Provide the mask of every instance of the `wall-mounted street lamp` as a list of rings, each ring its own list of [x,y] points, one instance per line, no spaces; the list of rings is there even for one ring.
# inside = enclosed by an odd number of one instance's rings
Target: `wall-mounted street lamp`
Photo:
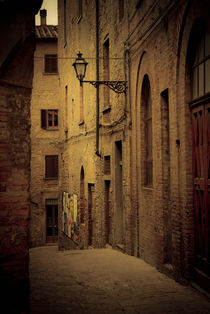
[[[96,87],[101,84],[105,85],[111,89],[115,92],[119,94],[121,93],[125,93],[126,91],[126,81],[89,81],[83,80],[85,76],[86,72],[86,69],[88,64],[82,56],[82,53],[79,52],[77,55],[78,56],[73,64],[76,74],[76,75],[79,80],[81,85],[83,84],[81,83],[89,83]]]

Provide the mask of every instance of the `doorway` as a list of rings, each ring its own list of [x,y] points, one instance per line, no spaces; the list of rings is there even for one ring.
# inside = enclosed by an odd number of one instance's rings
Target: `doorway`
[[[58,240],[58,200],[56,199],[47,199],[46,202],[46,242],[49,243],[56,243]]]
[[[122,186],[122,141],[116,141],[115,144],[115,232],[116,230],[115,236],[116,244],[122,246],[124,241],[123,236],[123,207]]]
[[[210,292],[209,280],[204,276],[196,276],[197,273],[201,272],[210,277],[210,103],[206,103],[198,106],[192,109],[192,141],[193,163],[193,178],[194,190],[193,194],[194,198],[195,226],[195,275],[197,280],[199,279],[199,284]]]
[[[94,200],[94,196],[95,188],[94,184],[90,184],[89,182],[88,187],[88,245],[90,246],[92,245],[93,235],[93,218]]]
[[[107,244],[111,244],[112,240],[111,239],[111,207],[110,190],[110,180],[105,180],[105,240]]]

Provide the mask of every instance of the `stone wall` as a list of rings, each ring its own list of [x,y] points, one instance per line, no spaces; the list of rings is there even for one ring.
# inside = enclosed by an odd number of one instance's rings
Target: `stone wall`
[[[1,285],[3,289],[1,293],[2,306],[6,313],[25,313],[28,311],[29,299],[29,281],[28,236],[29,232],[28,228],[28,224],[30,208],[30,196],[29,192],[30,176],[30,108],[33,68],[34,38],[33,36],[34,24],[34,17],[42,1],[32,1],[29,8],[25,1],[20,1],[17,6],[13,5],[12,10],[9,1],[5,1],[0,4],[1,29],[0,27],[1,41],[0,70],[0,142],[0,238],[0,254],[1,266],[0,275]]]

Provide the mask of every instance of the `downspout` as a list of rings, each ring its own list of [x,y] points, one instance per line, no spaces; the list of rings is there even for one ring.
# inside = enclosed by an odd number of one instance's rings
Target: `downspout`
[[[96,81],[100,80],[99,79],[99,2],[100,1],[96,0],[96,38]],[[99,156],[100,156],[99,151],[99,86],[97,83],[96,88],[96,155]]]

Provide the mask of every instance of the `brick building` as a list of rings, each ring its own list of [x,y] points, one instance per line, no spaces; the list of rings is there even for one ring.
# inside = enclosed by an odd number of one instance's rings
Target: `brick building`
[[[1,293],[1,308],[4,313],[26,313],[28,306],[29,279],[28,277],[29,273],[28,268],[29,264],[28,257],[28,224],[30,205],[29,182],[30,184],[30,105],[32,84],[33,70],[34,36],[34,17],[41,5],[42,1],[38,0],[29,1],[18,1],[18,4],[8,0],[0,1],[0,18],[1,22],[0,31],[1,42],[0,57],[0,269]]]
[[[60,132],[59,130],[62,119],[59,110],[59,80],[57,56],[57,26],[47,24],[47,10],[40,10],[40,15],[41,25],[36,27],[36,47],[34,57],[34,70],[33,87],[31,105],[31,180],[30,184],[31,200],[30,225],[30,246],[38,246],[53,242],[57,242],[58,224],[58,210],[59,188],[58,180],[59,172],[59,157],[60,149],[59,142]]]
[[[91,246],[102,247],[107,243],[121,249],[125,252],[142,258],[162,271],[183,282],[192,280],[209,291],[210,247],[209,148],[210,36],[210,27],[208,13],[210,8],[208,0],[180,0],[174,1],[164,0],[102,1],[98,0],[76,1],[63,0],[58,2],[59,32],[58,52],[59,58],[61,114],[64,118],[61,133],[62,152],[61,157],[61,175],[60,179],[61,193],[59,245],[60,249]],[[103,85],[96,84],[96,88],[86,82],[80,84],[72,67],[73,59],[80,50],[88,64],[84,80],[103,81],[121,80],[127,82],[126,93],[118,94]]]

